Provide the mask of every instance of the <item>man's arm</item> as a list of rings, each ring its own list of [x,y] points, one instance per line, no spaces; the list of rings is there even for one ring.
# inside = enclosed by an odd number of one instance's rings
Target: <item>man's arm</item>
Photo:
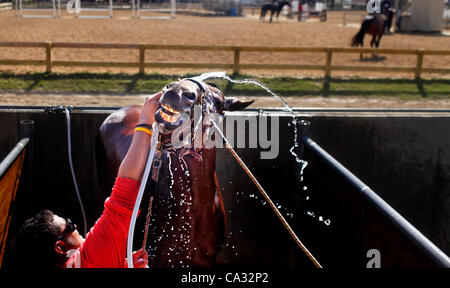
[[[145,132],[137,131],[133,135],[132,142],[128,151],[119,168],[118,175],[111,195],[105,202],[105,208],[102,215],[88,234],[85,241],[82,246],[69,260],[65,267],[100,268],[110,267],[115,268],[125,267],[126,250],[128,230],[133,209],[147,160],[151,144],[151,136]],[[139,120],[139,124],[147,124],[151,125],[155,122],[154,115],[159,107],[160,92],[146,99]],[[135,260],[146,263],[146,258],[145,251],[140,251],[136,257],[141,258]]]
[[[144,132],[139,131],[134,134],[132,142],[129,149],[118,170],[118,177],[125,177],[141,181],[142,178],[151,144],[151,136]],[[138,124],[147,124],[152,125],[156,121],[154,116],[159,107],[159,100],[162,93],[159,93],[147,98],[144,104],[139,120]]]

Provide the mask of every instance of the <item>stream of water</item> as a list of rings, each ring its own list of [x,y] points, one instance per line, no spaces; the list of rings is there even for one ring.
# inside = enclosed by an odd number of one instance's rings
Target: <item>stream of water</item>
[[[293,127],[294,133],[294,137],[293,146],[288,150],[294,158],[296,162],[301,164],[299,175],[300,182],[303,183],[303,171],[308,166],[308,162],[302,159],[296,152],[299,146],[298,131],[298,120],[293,110],[285,100],[263,84],[255,80],[249,79],[239,80],[230,78],[223,70],[218,72],[210,72],[202,74],[192,78],[200,82],[213,78],[226,80],[232,83],[237,84],[250,84],[255,85],[263,89],[269,94],[279,100],[284,106],[282,110],[291,114],[292,115],[292,119],[291,123]],[[316,215],[313,211],[308,210],[305,214],[314,218],[328,226],[332,223],[330,219],[325,219],[321,216]],[[303,192],[306,201],[310,200],[310,196],[307,191],[307,187],[303,185],[299,185],[303,187],[301,192]],[[215,125],[221,135],[225,140],[224,136],[217,125]],[[292,217],[292,212],[290,216]]]

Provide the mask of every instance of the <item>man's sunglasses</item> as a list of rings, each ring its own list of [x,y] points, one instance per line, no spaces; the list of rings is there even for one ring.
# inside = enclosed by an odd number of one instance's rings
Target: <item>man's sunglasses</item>
[[[67,218],[66,221],[66,226],[62,233],[58,236],[57,241],[62,239],[67,235],[75,231],[77,227],[76,226],[71,220],[72,219]]]

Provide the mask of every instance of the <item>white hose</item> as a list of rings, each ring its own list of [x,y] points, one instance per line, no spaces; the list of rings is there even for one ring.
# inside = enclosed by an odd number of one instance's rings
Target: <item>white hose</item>
[[[74,185],[77,196],[81,210],[83,219],[84,233],[84,237],[86,237],[88,228],[87,225],[87,220],[82,200],[77,183],[77,182],[73,166],[72,158],[71,139],[71,130],[70,113],[66,106],[65,108],[64,107],[65,111],[67,126],[67,134],[68,148],[68,152],[69,164]]]
[[[133,268],[133,260],[132,256],[133,242],[134,232],[136,220],[142,198],[146,185],[151,166],[152,166],[153,159],[157,144],[159,131],[158,130],[158,124],[155,122],[153,125],[153,135],[151,143],[151,147],[150,152],[148,156],[147,162],[141,182],[141,183],[135,204],[132,214],[128,233],[127,250],[127,260],[129,268]]]

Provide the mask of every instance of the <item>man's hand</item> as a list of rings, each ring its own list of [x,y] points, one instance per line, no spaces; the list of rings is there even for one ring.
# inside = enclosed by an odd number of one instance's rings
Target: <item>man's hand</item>
[[[144,248],[143,250],[142,247],[140,250],[133,252],[132,256],[133,258],[133,267],[136,268],[146,268],[148,263],[148,255]],[[125,268],[128,268],[128,262],[129,261],[125,260]]]
[[[162,92],[159,92],[155,94],[147,97],[143,105],[142,111],[138,122],[140,124],[147,124],[152,125],[155,121],[155,114],[160,107],[160,103],[159,101],[162,94]]]
[[[118,177],[124,177],[134,179],[140,181],[142,178],[151,144],[151,136],[142,132],[134,133],[131,145],[119,168]],[[147,97],[143,106],[139,119],[138,124],[145,124],[152,125],[155,121],[155,113],[160,107],[159,100],[162,94],[162,91],[152,96]]]

